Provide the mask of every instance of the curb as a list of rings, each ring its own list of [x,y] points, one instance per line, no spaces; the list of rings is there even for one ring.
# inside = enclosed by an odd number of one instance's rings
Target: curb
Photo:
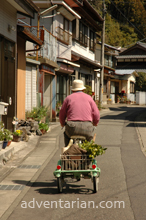
[[[0,167],[1,169],[12,156],[13,156],[14,152],[14,147],[12,146],[7,147],[9,148],[3,149],[0,151]]]

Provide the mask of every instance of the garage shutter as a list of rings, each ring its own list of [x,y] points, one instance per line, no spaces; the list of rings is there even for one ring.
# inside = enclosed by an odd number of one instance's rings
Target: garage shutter
[[[31,111],[33,107],[36,107],[36,69],[35,67],[27,66],[26,67],[26,88],[25,103],[25,111]]]

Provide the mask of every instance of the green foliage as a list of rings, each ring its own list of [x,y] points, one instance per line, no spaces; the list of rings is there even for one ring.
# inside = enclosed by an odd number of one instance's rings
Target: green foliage
[[[56,115],[59,116],[59,113],[61,109],[62,105],[61,101],[58,101],[56,104]]]
[[[124,24],[124,25],[119,23],[115,20],[111,18],[111,16],[107,14],[106,16],[105,29],[105,42],[110,45],[115,46],[122,46],[122,47],[133,44],[133,43],[137,42],[138,38],[137,39],[137,35],[134,31],[134,28],[130,27],[129,26],[128,24]]]
[[[39,123],[39,129],[42,130],[48,131],[49,127],[47,123]]]
[[[4,140],[9,141],[11,141],[13,138],[12,132],[10,130],[6,129],[3,130],[4,136]]]
[[[136,78],[136,84],[135,89],[138,91],[146,91],[146,73],[142,72],[138,72],[139,76],[139,77]]]
[[[3,141],[4,139],[4,133],[1,129],[0,131],[0,141]]]
[[[4,124],[1,120],[0,125],[0,129],[4,129]]]
[[[138,0],[134,1],[132,0],[126,1],[128,0],[123,1],[115,0],[109,1],[111,0],[105,0],[106,8],[105,32],[105,43],[106,43],[113,46],[129,47],[128,46],[135,43],[139,40],[143,39],[145,37],[146,33],[146,4],[144,4],[144,0]],[[89,0],[89,2],[93,7],[100,15],[102,18],[103,16],[103,1]]]
[[[48,108],[44,106],[40,106],[38,107],[34,107],[31,112],[28,112],[27,110],[26,114],[26,118],[30,117],[31,118],[32,118],[37,121],[39,121],[43,119],[43,118],[47,116],[48,109],[46,109]]]
[[[107,148],[104,148],[100,145],[95,144],[93,140],[89,142],[86,140],[84,140],[86,141],[81,144],[79,144],[79,147],[87,151],[87,154],[90,156],[88,157],[94,159],[95,157],[103,154]]]
[[[86,89],[85,88],[84,93],[88,94],[88,95],[92,96],[92,90],[91,86],[85,85]]]

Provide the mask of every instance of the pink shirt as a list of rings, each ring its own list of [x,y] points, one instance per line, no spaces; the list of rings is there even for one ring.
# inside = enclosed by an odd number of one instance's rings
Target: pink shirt
[[[67,121],[90,121],[94,123],[92,124],[96,126],[98,123],[100,118],[100,114],[96,104],[95,103],[91,96],[88,95],[83,92],[76,92],[66,97],[64,101],[61,109],[59,115],[60,122],[63,127],[65,124],[65,120],[67,117]]]

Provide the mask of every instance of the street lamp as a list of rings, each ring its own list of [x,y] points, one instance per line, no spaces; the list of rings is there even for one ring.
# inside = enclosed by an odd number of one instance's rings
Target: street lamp
[[[38,17],[37,28],[37,38],[39,38],[39,30],[40,22],[40,18],[41,16],[46,14],[54,10],[58,7],[58,5],[54,5],[50,7],[40,13],[38,13]],[[37,61],[38,59],[38,47],[37,45],[36,59]]]

